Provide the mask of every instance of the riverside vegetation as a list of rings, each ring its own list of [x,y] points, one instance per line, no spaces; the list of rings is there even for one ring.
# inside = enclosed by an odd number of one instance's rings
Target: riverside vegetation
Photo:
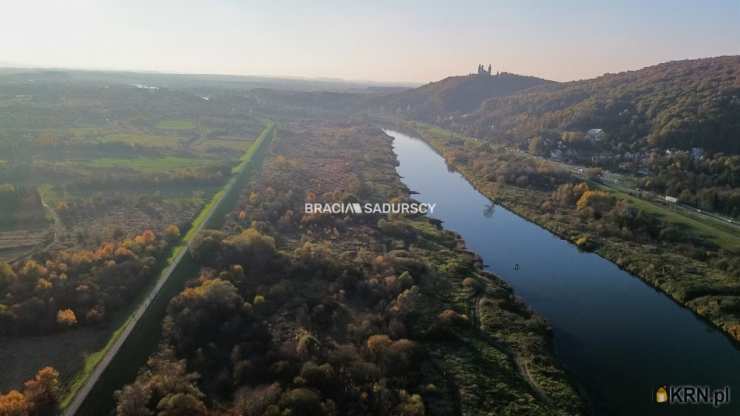
[[[421,123],[407,122],[402,126],[414,131],[445,157],[448,163],[467,177],[484,195],[586,250],[592,250],[665,292],[678,302],[691,309],[714,324],[736,340],[740,340],[740,237],[729,227],[683,215],[667,208],[602,185],[597,181],[578,176],[549,162],[506,147],[460,135]]]

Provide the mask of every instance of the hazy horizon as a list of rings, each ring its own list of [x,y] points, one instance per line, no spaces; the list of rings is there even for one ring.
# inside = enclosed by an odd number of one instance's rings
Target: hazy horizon
[[[6,6],[5,36],[0,36],[0,66],[9,66],[193,74],[216,74],[284,78],[327,79],[363,82],[419,84],[473,72],[477,64],[492,64],[495,70],[536,76],[557,81],[569,81],[645,67],[667,61],[740,54],[740,3],[727,0],[676,3],[660,0],[647,5],[631,0],[618,3],[567,1],[554,5],[541,2],[502,2],[491,5],[476,1],[463,5],[416,1],[357,4],[332,1],[309,5],[291,0],[274,4],[229,0],[206,2],[197,0],[148,2],[133,0],[120,4],[112,0],[72,0],[62,4],[33,0]]]

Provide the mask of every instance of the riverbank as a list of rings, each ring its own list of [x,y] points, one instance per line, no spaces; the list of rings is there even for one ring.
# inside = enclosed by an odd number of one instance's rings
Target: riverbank
[[[704,256],[728,256],[726,251],[712,251],[703,247],[693,250],[694,256],[672,250],[670,244],[626,239],[621,236],[605,236],[600,235],[598,222],[585,219],[574,209],[559,209],[551,213],[542,208],[551,201],[552,191],[523,186],[516,186],[500,181],[492,181],[482,175],[480,164],[474,166],[475,150],[480,147],[480,142],[438,128],[417,123],[406,122],[398,126],[419,136],[446,159],[448,164],[462,174],[483,195],[521,216],[537,224],[562,238],[586,249],[590,249],[669,296],[679,304],[688,308],[720,329],[735,341],[740,340],[740,307],[740,289],[735,278],[717,267],[718,260],[708,261]],[[616,199],[631,203],[619,195],[614,195]],[[693,249],[689,244],[683,244],[686,249]],[[454,153],[460,157],[450,157]]]

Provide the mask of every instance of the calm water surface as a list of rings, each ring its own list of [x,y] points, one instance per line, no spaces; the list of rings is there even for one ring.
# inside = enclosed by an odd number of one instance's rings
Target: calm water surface
[[[445,227],[460,233],[470,249],[480,254],[490,270],[508,282],[523,300],[550,322],[554,330],[555,352],[561,363],[586,390],[597,415],[709,415],[740,414],[740,352],[726,336],[643,282],[595,254],[579,252],[576,247],[499,206],[495,206],[471,186],[461,174],[449,170],[443,158],[421,140],[393,131],[385,131],[394,139],[394,148],[400,163],[398,171],[407,187],[418,193],[416,200],[437,204],[433,217],[443,220]],[[731,405],[716,409],[709,406],[665,406],[654,403],[654,389],[663,384],[706,384],[714,387],[731,386],[737,398]]]

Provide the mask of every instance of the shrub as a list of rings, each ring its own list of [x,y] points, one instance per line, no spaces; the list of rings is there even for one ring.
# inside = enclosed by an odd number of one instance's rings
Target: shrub
[[[476,293],[480,291],[483,287],[482,283],[478,280],[476,279],[471,277],[467,277],[462,282],[463,286],[469,289],[473,292]]]
[[[414,278],[413,277],[408,271],[404,271],[398,278],[398,282],[400,286],[401,289],[404,290],[408,289],[415,284]]]
[[[300,376],[306,381],[308,385],[323,390],[332,385],[335,378],[335,373],[333,368],[330,364],[326,363],[319,365],[311,361],[307,361],[303,366],[301,370]]]
[[[579,249],[586,251],[590,251],[594,250],[596,246],[594,242],[590,239],[590,236],[586,235],[584,235],[576,239],[575,243]]]
[[[397,411],[400,416],[421,416],[425,415],[425,407],[422,399],[420,395],[416,394],[410,395],[406,392],[402,390],[400,395],[401,397],[402,403],[398,406]]]
[[[165,240],[170,244],[174,243],[180,239],[181,233],[179,228],[176,224],[171,224],[165,228],[163,235]]]
[[[377,355],[381,353],[387,349],[392,343],[391,339],[386,335],[373,335],[368,338],[367,343],[368,350],[372,353]]]
[[[438,317],[441,323],[448,325],[456,326],[468,323],[468,318],[466,315],[462,315],[455,311],[451,309],[446,309],[439,314]]]
[[[282,394],[282,390],[277,382],[266,386],[259,386],[253,389],[242,389],[236,393],[235,407],[238,415],[249,416],[261,416],[266,413],[268,408],[277,402]]]
[[[280,407],[290,410],[294,415],[317,416],[322,416],[322,409],[320,397],[318,394],[311,390],[306,388],[296,388],[298,389],[293,389],[283,394],[280,400]]]
[[[62,309],[57,312],[57,323],[63,326],[70,327],[77,325],[77,319],[75,313],[70,309]]]
[[[306,357],[316,353],[320,349],[320,344],[319,340],[307,331],[303,330],[296,336],[297,340],[296,351],[300,357]]]

